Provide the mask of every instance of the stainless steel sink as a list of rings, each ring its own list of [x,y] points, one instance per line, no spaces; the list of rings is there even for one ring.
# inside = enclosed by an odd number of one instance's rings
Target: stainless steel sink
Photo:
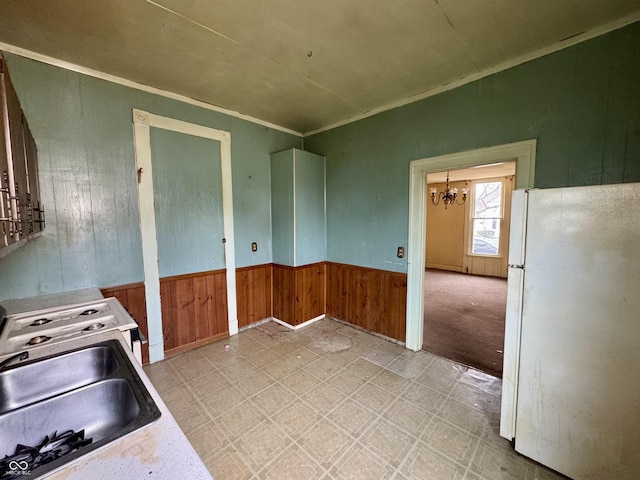
[[[120,378],[114,378],[98,382],[12,411],[0,417],[0,432],[11,432],[11,435],[0,435],[0,452],[12,453],[17,444],[30,445],[39,445],[45,436],[53,432],[85,430],[85,437],[91,437],[94,443],[121,431],[138,417],[141,409],[127,380]]]
[[[29,469],[32,475],[38,476],[44,474],[144,426],[160,417],[160,412],[119,342],[110,340],[84,348],[12,367],[0,374],[0,459],[14,455],[18,444],[35,447],[42,444],[44,438],[62,432],[84,430],[84,437],[92,441],[41,466],[34,461],[35,469]]]
[[[106,346],[102,345],[91,347],[35,362],[0,372],[0,415],[20,407],[106,378],[115,372],[119,365],[113,349]]]

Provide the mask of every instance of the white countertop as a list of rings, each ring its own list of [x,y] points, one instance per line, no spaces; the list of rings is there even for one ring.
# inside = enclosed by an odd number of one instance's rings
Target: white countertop
[[[154,422],[132,433],[70,463],[60,469],[42,477],[48,480],[74,480],[125,479],[174,480],[180,478],[199,479],[212,479],[211,475],[178,425],[140,365],[136,361],[119,332],[107,332],[95,338],[96,342],[115,338],[121,341],[138,374],[161,412],[161,417]]]
[[[40,348],[30,353],[29,360],[54,354],[106,340],[115,339],[121,343],[130,361],[161,412],[159,419],[127,435],[67,464],[59,469],[39,477],[54,480],[144,479],[173,480],[179,478],[212,479],[211,475],[176,422],[119,331],[113,330],[79,339]],[[100,289],[87,289],[78,291],[46,296],[3,301],[2,304],[10,315],[50,307],[102,299]],[[36,478],[31,475],[24,478]]]

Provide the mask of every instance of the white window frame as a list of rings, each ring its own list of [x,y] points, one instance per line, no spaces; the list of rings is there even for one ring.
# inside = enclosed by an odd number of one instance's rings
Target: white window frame
[[[498,259],[503,257],[503,242],[501,241],[502,231],[504,225],[505,203],[506,181],[504,177],[498,177],[496,178],[485,178],[472,181],[471,190],[471,202],[469,210],[469,217],[467,221],[468,234],[467,238],[468,242],[467,251],[467,256],[494,258]],[[488,217],[499,219],[500,225],[498,240],[498,251],[496,255],[491,254],[473,253],[473,232],[474,220],[482,217],[475,217],[475,202],[477,185],[487,183],[497,183],[501,183],[500,208],[500,217]]]

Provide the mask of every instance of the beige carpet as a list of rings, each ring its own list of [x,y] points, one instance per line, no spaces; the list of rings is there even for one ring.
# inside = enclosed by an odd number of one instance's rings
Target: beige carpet
[[[478,276],[430,269],[425,272],[424,350],[437,355],[474,367],[496,377],[502,378],[502,370],[507,282],[506,279]]]

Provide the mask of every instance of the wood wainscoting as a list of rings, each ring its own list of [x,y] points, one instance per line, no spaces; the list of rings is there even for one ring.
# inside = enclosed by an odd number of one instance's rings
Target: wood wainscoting
[[[236,286],[238,326],[242,328],[272,316],[273,278],[273,264],[264,264],[260,265],[240,268],[236,269]]]
[[[141,282],[112,287],[104,288],[100,291],[104,297],[116,297],[118,301],[122,304],[132,317],[138,324],[140,332],[148,339],[148,329],[145,294],[145,288],[142,282]],[[149,362],[149,351],[148,344],[142,344],[142,357],[144,365]]]
[[[406,333],[407,274],[336,263],[327,263],[328,276],[327,289],[327,316],[351,323],[366,330],[373,332],[404,342]]]
[[[162,278],[160,282],[161,305],[165,355],[169,356],[189,350],[220,339],[228,337],[228,322],[226,276],[225,270],[216,270]],[[238,316],[239,326],[243,327],[272,316],[272,264],[240,268],[236,270]],[[102,288],[101,292],[106,297],[116,297],[138,323],[142,334],[148,337],[147,315],[144,283],[131,284]],[[148,345],[144,344],[142,349],[143,353],[143,363],[149,363]]]
[[[273,265],[273,316],[278,319],[291,325],[295,326],[317,317],[326,313],[326,266],[325,262],[311,264],[297,267],[293,267],[276,264]]]
[[[405,341],[407,280],[406,274],[328,262],[321,262],[298,267],[292,267],[275,264],[266,264],[236,269],[236,287],[239,327],[242,328],[270,317],[274,317],[295,326],[324,314],[396,340]],[[229,336],[225,269],[161,278],[160,287],[165,356],[174,355]],[[142,333],[148,337],[147,317],[144,285],[142,282],[100,289],[105,297],[115,296],[138,323]],[[143,345],[143,361],[148,364],[148,345]]]
[[[165,356],[177,354],[220,339],[228,337],[228,326],[226,278],[226,270],[216,270],[162,278],[160,278],[160,289]]]

